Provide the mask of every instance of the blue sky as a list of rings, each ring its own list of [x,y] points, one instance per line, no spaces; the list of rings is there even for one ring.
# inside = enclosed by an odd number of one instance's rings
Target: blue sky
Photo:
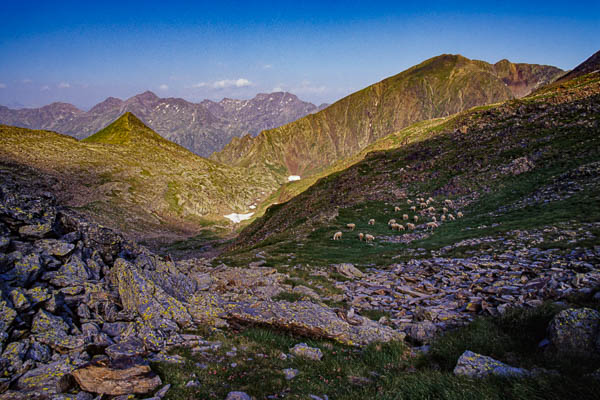
[[[260,92],[287,90],[313,103],[331,102],[431,57],[444,53],[451,53],[492,62],[505,58],[515,62],[550,64],[566,69],[574,67],[600,48],[600,1],[581,2],[523,1],[482,2],[448,2],[312,1],[240,2],[118,1],[87,2],[83,1],[4,1],[1,9],[4,15],[0,27],[0,104],[39,106],[55,101],[65,101],[86,108],[110,96],[126,98],[149,89],[163,97],[181,97],[193,101],[226,97],[249,98]]]

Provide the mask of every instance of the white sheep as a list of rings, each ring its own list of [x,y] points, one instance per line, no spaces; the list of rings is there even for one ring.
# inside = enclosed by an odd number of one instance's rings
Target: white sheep
[[[427,201],[430,202],[435,202],[435,200],[431,197],[429,197]]]
[[[435,212],[435,208],[434,207],[430,207],[426,210],[428,211],[426,212],[433,213]]]
[[[437,218],[434,216],[433,215],[432,220],[433,222],[437,222]]]
[[[413,203],[412,200],[408,199],[407,200],[407,204],[409,205]]]
[[[406,214],[403,214],[403,220],[408,220],[409,218],[410,217]]]
[[[432,230],[438,227],[438,224],[435,222],[430,222],[426,224],[427,229],[431,229]]]
[[[370,234],[366,234],[365,237],[366,242],[372,242],[374,240],[374,236]]]
[[[443,206],[442,210],[444,214],[448,213],[448,208],[444,207]]]
[[[353,223],[349,223],[345,226],[348,226],[346,227],[352,231],[355,229],[356,225]]]
[[[422,209],[423,209],[427,208],[428,204],[425,202],[424,202],[420,203],[421,210]]]
[[[396,212],[397,212],[401,211],[401,208],[397,206],[396,206],[394,210]]]
[[[416,212],[416,206],[412,206],[410,209],[411,211]]]
[[[450,207],[453,207],[453,203],[452,200],[448,199],[446,199],[445,201],[444,199],[444,204]]]
[[[405,227],[401,224],[396,224],[397,226],[396,225],[396,230],[401,231],[405,231]]]
[[[413,219],[415,223],[417,223],[419,219],[420,218],[416,215],[412,217],[414,218]]]
[[[454,221],[455,219],[455,218],[452,214],[448,214],[448,219]]]
[[[339,231],[335,233],[334,232],[333,239],[334,240],[340,240],[342,237],[342,233],[343,232]]]
[[[416,228],[414,224],[410,223],[407,223],[407,228],[410,230],[415,230],[415,228]]]
[[[463,217],[463,213],[462,212],[458,212],[457,215],[458,218],[462,218]]]
[[[442,215],[440,219],[442,220],[440,221],[445,221],[446,219],[446,215]]]
[[[363,233],[359,233],[358,236],[359,240],[362,241],[364,237],[364,234]]]
[[[368,221],[368,225],[373,225],[375,224],[375,220],[373,219],[371,219]]]

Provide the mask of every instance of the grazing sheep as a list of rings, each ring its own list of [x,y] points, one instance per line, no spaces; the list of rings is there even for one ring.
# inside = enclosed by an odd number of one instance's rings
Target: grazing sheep
[[[440,221],[445,221],[446,219],[446,215],[442,215],[440,219],[442,220]]]
[[[357,226],[353,223],[350,223],[346,225],[348,229],[350,229],[352,232],[355,228]]]
[[[412,200],[408,199],[407,202],[408,206],[409,205],[413,203]]]
[[[442,210],[445,215],[448,211],[448,208],[445,207],[444,206]]]
[[[400,224],[395,223],[391,225],[392,230],[401,231],[401,230],[403,231],[405,230],[404,226]]]
[[[396,219],[391,219],[388,221],[388,225],[392,225],[396,223]]]
[[[430,202],[435,202],[435,200],[431,197],[429,197],[427,201]]]
[[[416,214],[414,217],[413,215],[413,219],[415,223],[417,223],[419,218]]]
[[[362,241],[364,237],[364,234],[363,233],[359,233],[358,236],[359,240]]]
[[[426,224],[426,228],[429,229],[433,230],[434,229],[438,227],[438,224],[435,222],[430,222]]]
[[[428,212],[433,213],[435,212],[435,208],[433,207],[429,207],[427,210]]]
[[[445,201],[444,199],[444,204],[450,207],[453,207],[453,203],[452,200],[446,199]]]
[[[432,220],[433,222],[437,222],[437,218],[434,216],[433,215]]]
[[[375,224],[375,220],[373,219],[371,219],[368,221],[368,225],[373,225]]]
[[[333,236],[333,240],[340,240],[342,237],[342,233],[343,232],[340,231],[336,232]]]
[[[396,206],[394,210],[396,212],[397,212],[401,211],[400,207]]]
[[[374,240],[374,236],[370,234],[366,234],[365,237],[366,242],[372,242]]]
[[[415,230],[415,228],[416,228],[414,224],[410,223],[407,223],[407,228],[410,230]]]
[[[448,219],[454,221],[455,219],[455,218],[452,214],[448,214]]]
[[[403,220],[408,220],[409,218],[410,217],[406,214],[403,214]]]
[[[428,204],[424,202],[420,203],[421,210],[422,209],[423,209],[427,208]]]
[[[457,215],[458,218],[462,218],[463,217],[463,213],[462,212],[458,212]]]
[[[411,211],[416,212],[416,206],[412,206],[410,209]]]

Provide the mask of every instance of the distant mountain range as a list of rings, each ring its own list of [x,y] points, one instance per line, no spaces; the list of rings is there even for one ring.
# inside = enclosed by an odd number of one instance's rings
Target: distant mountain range
[[[256,137],[246,136],[234,139],[223,150],[212,155],[213,159],[230,165],[261,168],[267,165],[269,170],[281,179],[289,175],[311,176],[340,160],[358,153],[376,140],[400,130],[415,122],[448,116],[470,108],[522,97],[562,75],[564,71],[552,66],[529,64],[516,64],[506,60],[493,64],[456,55],[445,54],[427,60],[396,75],[349,95],[323,110],[283,126],[265,131]]]
[[[0,105],[0,123],[32,129],[44,129],[70,135],[78,139],[82,139],[107,126],[125,112],[132,112],[146,124],[162,136],[180,145],[201,156],[207,156],[216,151],[220,150],[235,137],[247,134],[254,136],[263,130],[277,127],[324,108],[325,104],[318,106],[301,100],[295,95],[285,92],[259,94],[249,100],[238,100],[226,98],[217,103],[206,99],[200,103],[192,103],[180,98],[161,98],[148,91],[125,100],[110,97],[85,112],[70,104],[64,103],[55,103],[39,108],[10,109]]]

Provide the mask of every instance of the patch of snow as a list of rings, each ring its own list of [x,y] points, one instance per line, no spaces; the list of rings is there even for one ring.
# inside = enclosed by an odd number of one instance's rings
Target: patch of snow
[[[230,219],[232,222],[237,223],[238,223],[244,220],[250,219],[254,212],[250,212],[252,213],[242,214],[234,213],[227,215],[223,216],[226,218]]]
[[[297,175],[296,175],[292,175],[288,176],[288,182],[297,181],[301,179],[301,177]]]
[[[256,205],[252,205],[248,207],[251,209],[256,209]]]

